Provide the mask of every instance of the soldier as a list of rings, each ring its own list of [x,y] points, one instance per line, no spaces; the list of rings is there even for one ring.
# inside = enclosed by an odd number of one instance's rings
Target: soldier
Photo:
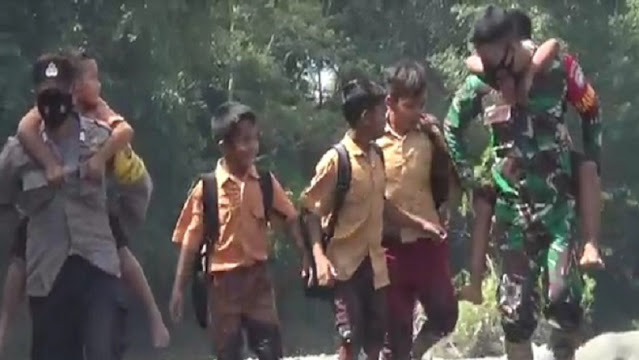
[[[496,191],[495,214],[498,225],[503,228],[506,241],[502,246],[502,267],[498,299],[506,341],[506,352],[509,360],[533,360],[530,339],[537,325],[537,313],[541,304],[537,281],[543,269],[546,288],[544,313],[554,327],[550,346],[558,360],[573,359],[577,343],[576,334],[582,322],[581,300],[583,285],[577,266],[576,247],[572,237],[573,224],[575,219],[575,200],[572,187],[571,147],[564,119],[566,101],[574,106],[582,118],[585,159],[598,163],[601,149],[601,127],[598,101],[593,88],[585,78],[580,66],[572,56],[560,55],[543,78],[535,78],[527,105],[512,104],[505,101],[503,96],[475,75],[468,76],[455,96],[445,121],[444,131],[456,169],[465,187],[471,189],[477,188],[463,143],[463,131],[476,116],[483,112],[484,121],[492,130],[491,148],[493,160],[490,175]],[[475,25],[472,41],[485,67],[495,72],[498,81],[503,78],[521,79],[532,58],[531,52],[524,47],[515,32],[512,21],[504,10],[490,5]]]

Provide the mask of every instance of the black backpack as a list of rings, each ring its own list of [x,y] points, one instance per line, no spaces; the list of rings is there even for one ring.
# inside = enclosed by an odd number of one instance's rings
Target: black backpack
[[[337,223],[340,211],[343,206],[346,195],[350,189],[352,170],[348,151],[343,144],[339,143],[332,146],[338,155],[338,166],[336,187],[333,210],[326,229],[322,232],[322,248],[326,250],[334,234],[335,227]],[[308,275],[303,278],[304,284],[304,292],[306,297],[328,300],[333,298],[332,288],[318,285],[316,266],[313,256],[310,256],[311,261],[311,265],[313,269],[310,285],[309,286]],[[308,228],[303,217],[300,217],[301,227],[306,248],[309,254],[312,254],[312,246],[308,232]],[[371,145],[384,164],[384,158],[382,149],[374,142]]]
[[[197,322],[201,328],[206,328],[208,323],[208,292],[209,278],[207,268],[209,258],[219,237],[218,186],[216,179],[215,171],[209,173],[203,174],[198,178],[202,181],[203,189],[203,205],[205,232],[204,241],[196,257],[193,277],[191,289],[192,301]],[[259,170],[259,184],[261,191],[265,218],[268,223],[273,203],[273,193],[272,174],[268,171],[263,171]]]

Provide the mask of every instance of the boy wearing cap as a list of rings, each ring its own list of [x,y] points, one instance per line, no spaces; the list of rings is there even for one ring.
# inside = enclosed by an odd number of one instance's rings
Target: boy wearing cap
[[[238,360],[242,358],[243,340],[242,331],[246,332],[250,350],[261,360],[281,359],[282,355],[280,327],[275,303],[273,285],[267,268],[268,250],[267,234],[269,219],[283,220],[302,254],[304,248],[298,225],[297,212],[277,179],[269,172],[259,172],[254,164],[259,148],[257,117],[249,107],[235,102],[220,105],[212,121],[212,128],[223,153],[213,173],[205,175],[195,185],[185,203],[174,231],[173,240],[181,249],[170,304],[170,312],[174,321],[181,321],[184,298],[184,288],[191,276],[194,262],[204,244],[207,254],[208,294],[210,329],[217,358],[221,360]],[[263,188],[264,177],[269,177],[269,189]],[[270,203],[263,198],[270,189],[272,195]],[[215,213],[213,207],[217,208],[217,218],[210,222],[210,217]],[[212,229],[212,222],[217,222],[216,228]]]
[[[38,108],[44,120],[41,136],[62,161],[65,176],[63,182],[56,187],[50,186],[40,166],[28,153],[16,138],[10,137],[0,155],[0,215],[8,234],[14,234],[20,223],[20,212],[27,217],[26,234],[29,240],[26,244],[27,291],[33,326],[31,358],[35,360],[120,359],[123,354],[123,338],[125,314],[120,278],[120,263],[113,234],[109,222],[105,177],[96,180],[87,180],[83,175],[86,170],[86,162],[109,137],[111,131],[93,120],[80,116],[74,111],[71,89],[75,71],[70,60],[58,55],[48,54],[40,57],[33,68]]]

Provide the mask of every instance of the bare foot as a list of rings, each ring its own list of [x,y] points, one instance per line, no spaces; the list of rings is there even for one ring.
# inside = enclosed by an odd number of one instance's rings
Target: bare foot
[[[603,261],[600,255],[599,250],[592,242],[587,242],[584,247],[583,253],[580,262],[580,266],[587,268],[604,268],[605,266]]]

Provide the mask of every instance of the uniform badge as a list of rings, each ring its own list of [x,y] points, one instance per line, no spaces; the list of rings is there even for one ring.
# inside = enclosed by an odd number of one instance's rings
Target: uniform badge
[[[48,78],[53,78],[58,76],[58,69],[56,65],[52,62],[50,62],[45,70],[45,76]]]

